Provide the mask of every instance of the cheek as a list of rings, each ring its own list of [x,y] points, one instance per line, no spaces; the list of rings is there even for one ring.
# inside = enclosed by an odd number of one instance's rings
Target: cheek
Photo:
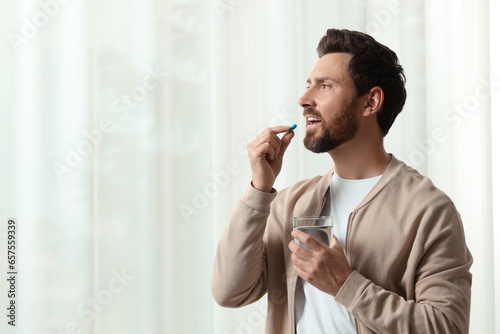
[[[334,118],[340,107],[338,100],[332,101],[331,99],[328,101],[323,102],[325,103],[318,103],[318,107],[317,105],[318,110],[320,110],[322,115],[324,119],[330,120]]]

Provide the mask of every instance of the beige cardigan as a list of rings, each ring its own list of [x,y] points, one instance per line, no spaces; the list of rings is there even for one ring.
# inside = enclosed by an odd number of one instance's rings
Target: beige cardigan
[[[466,245],[460,216],[451,200],[433,185],[431,181],[392,156],[390,164],[381,179],[350,215],[346,240],[346,256],[354,271],[337,294],[336,300],[347,308],[356,319],[359,333],[467,333],[469,324],[472,257]],[[225,307],[240,307],[256,301],[267,293],[268,305],[266,333],[294,334],[294,298],[297,279],[287,244],[291,241],[292,217],[319,215],[326,201],[333,169],[328,174],[300,182],[279,192],[263,193],[250,186],[238,204],[217,248],[211,285],[212,293],[216,302]]]

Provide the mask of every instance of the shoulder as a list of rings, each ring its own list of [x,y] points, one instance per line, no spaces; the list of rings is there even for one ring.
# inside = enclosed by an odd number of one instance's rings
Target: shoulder
[[[449,228],[458,228],[461,224],[460,215],[451,198],[434,184],[429,178],[421,174],[413,168],[401,162],[400,167],[383,189],[374,199],[374,206],[382,216],[395,217],[401,227],[406,226],[412,226],[413,232],[420,231],[424,233],[422,235],[430,236],[432,231],[443,230],[446,225]]]
[[[435,185],[431,180],[431,179],[421,174],[415,169],[403,163],[402,164],[398,172],[388,185],[391,190],[409,200],[413,200],[417,203],[421,203],[426,205],[430,205],[434,207],[441,207],[452,202],[449,196]]]

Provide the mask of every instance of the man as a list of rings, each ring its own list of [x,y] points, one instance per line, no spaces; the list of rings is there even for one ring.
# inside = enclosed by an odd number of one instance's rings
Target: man
[[[320,42],[317,50],[320,58],[307,80],[307,90],[299,100],[307,125],[304,146],[315,153],[328,152],[334,161],[334,168],[325,175],[302,181],[279,192],[272,187],[281,169],[283,156],[294,135],[286,125],[265,129],[248,147],[253,176],[251,184],[237,206],[217,248],[212,281],[212,295],[221,306],[239,307],[256,301],[267,293],[268,303],[266,333],[306,334],[335,333],[467,333],[469,324],[472,257],[467,249],[460,217],[452,201],[426,178],[385,151],[383,141],[406,99],[405,78],[395,53],[366,34],[345,30],[329,29]],[[334,236],[330,248],[305,233],[292,229],[292,217],[326,215],[334,217]],[[293,237],[305,243],[312,251],[298,245]]]

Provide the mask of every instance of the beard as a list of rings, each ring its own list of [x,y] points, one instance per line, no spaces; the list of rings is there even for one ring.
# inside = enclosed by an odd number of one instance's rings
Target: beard
[[[304,114],[308,114],[314,117],[321,119],[321,124],[317,129],[307,130],[303,141],[306,148],[315,153],[321,153],[330,151],[344,143],[354,138],[359,128],[359,124],[356,118],[356,111],[353,107],[355,103],[355,100],[349,102],[339,110],[332,119],[328,120],[319,117],[321,116],[314,108],[310,107],[304,110]]]

